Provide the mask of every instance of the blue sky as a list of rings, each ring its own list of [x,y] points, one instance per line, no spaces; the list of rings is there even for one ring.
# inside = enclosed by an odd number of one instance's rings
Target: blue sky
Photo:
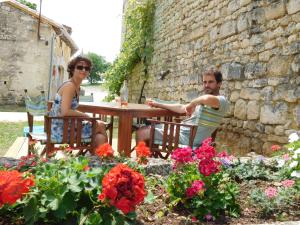
[[[75,0],[42,0],[42,14],[59,23],[70,26],[73,30],[72,37],[80,49],[85,53],[89,51],[104,56],[107,60],[111,62],[115,59],[119,52],[121,39],[122,10],[123,4],[123,0],[87,0],[83,1]],[[27,0],[37,4],[37,9],[39,12],[39,4],[40,0]]]

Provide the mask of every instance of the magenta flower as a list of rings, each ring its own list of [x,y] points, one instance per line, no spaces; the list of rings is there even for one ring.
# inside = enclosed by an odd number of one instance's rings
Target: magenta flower
[[[276,188],[272,187],[268,187],[265,191],[266,196],[271,199],[271,198],[275,198],[276,197],[278,193]]]
[[[219,172],[220,170],[221,163],[217,161],[215,161],[211,159],[204,159],[200,161],[198,165],[199,172],[205,176],[210,176],[212,174]]]
[[[171,159],[175,160],[177,164],[178,163],[184,163],[193,162],[194,160],[192,156],[192,149],[189,147],[185,147],[187,148],[179,148],[173,151],[171,155]]]
[[[213,219],[212,215],[210,213],[204,216],[205,220],[209,221]]]
[[[191,198],[198,194],[198,193],[203,191],[205,190],[204,185],[205,187],[205,183],[201,180],[197,180],[193,182],[192,186],[186,189],[186,196],[189,198]]]
[[[294,180],[288,180],[290,179],[286,180],[285,180],[281,182],[284,187],[288,188],[293,186],[295,182]]]

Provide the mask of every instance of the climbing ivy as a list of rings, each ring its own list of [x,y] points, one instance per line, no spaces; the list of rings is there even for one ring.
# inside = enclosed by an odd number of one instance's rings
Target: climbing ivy
[[[147,80],[148,78],[148,66],[151,60],[153,49],[153,21],[155,9],[155,0],[128,0],[125,12],[124,21],[124,25],[125,29],[124,38],[119,56],[114,62],[111,68],[107,71],[105,75],[106,81],[106,85],[108,88],[109,94],[106,100],[110,100],[114,98],[114,95],[118,95],[122,84],[124,80],[129,78],[129,76],[133,69],[138,63],[142,62],[144,67],[144,73],[142,79]]]

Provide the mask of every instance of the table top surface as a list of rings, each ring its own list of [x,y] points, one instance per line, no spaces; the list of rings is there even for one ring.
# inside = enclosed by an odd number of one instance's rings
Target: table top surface
[[[165,109],[151,107],[145,104],[128,103],[127,107],[123,106],[121,107],[120,105],[114,102],[80,102],[80,106],[83,107],[97,108],[108,109],[116,111],[158,111],[156,112],[163,111],[169,111]]]

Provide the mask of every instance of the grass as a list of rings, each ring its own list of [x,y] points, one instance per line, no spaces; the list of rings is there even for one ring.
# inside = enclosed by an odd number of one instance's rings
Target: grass
[[[23,135],[23,128],[28,125],[27,121],[25,122],[0,122],[0,156],[3,156],[16,139],[18,137],[24,136]],[[43,125],[43,121],[39,121],[34,124],[36,125]]]

